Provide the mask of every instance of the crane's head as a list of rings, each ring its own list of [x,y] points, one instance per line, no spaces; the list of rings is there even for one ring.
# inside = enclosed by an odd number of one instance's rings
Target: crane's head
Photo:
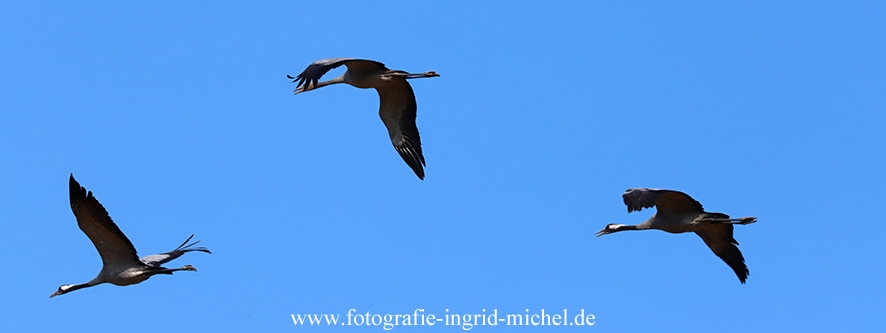
[[[314,84],[311,82],[309,81],[304,84],[305,85],[300,86],[294,90],[294,95],[308,91],[309,91],[314,89]]]
[[[61,285],[58,289],[57,291],[50,295],[50,298],[67,293],[68,292],[73,290],[71,288],[75,285]]]
[[[601,230],[596,233],[596,237],[624,230],[625,229],[621,229],[626,226],[622,224],[618,224],[610,223],[605,228]]]

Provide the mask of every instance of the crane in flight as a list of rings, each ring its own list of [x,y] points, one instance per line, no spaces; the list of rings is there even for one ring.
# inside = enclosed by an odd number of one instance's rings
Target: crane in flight
[[[379,115],[387,129],[394,147],[406,163],[420,179],[424,179],[424,172],[425,160],[422,152],[420,138],[416,123],[416,114],[417,106],[414,93],[406,79],[436,77],[440,75],[432,70],[424,73],[413,74],[400,70],[389,70],[383,63],[371,60],[348,58],[331,58],[316,61],[308,66],[304,71],[295,77],[286,75],[297,84],[294,94],[310,91],[332,84],[345,83],[358,88],[375,88],[379,95],[380,102]],[[344,64],[348,69],[344,74],[328,81],[318,81],[322,76],[330,70],[336,68]]]
[[[727,214],[706,212],[700,203],[683,192],[661,189],[633,188],[627,190],[622,196],[629,212],[638,211],[655,206],[658,211],[646,221],[637,225],[609,224],[603,229],[596,233],[596,237],[625,230],[639,230],[656,229],[671,233],[693,232],[700,236],[707,246],[728,265],[732,268],[742,284],[744,284],[750,272],[744,262],[744,258],[737,246],[738,242],[733,238],[733,224],[749,224],[757,221],[756,217],[730,218]]]
[[[102,259],[103,266],[97,277],[86,283],[60,286],[57,291],[50,295],[50,298],[84,288],[106,283],[123,286],[139,283],[156,274],[171,274],[177,271],[197,271],[192,265],[171,269],[160,266],[179,257],[185,253],[195,251],[211,253],[208,249],[201,247],[194,247],[199,241],[188,244],[193,235],[175,249],[169,252],[151,255],[139,258],[135,249],[131,242],[113,221],[105,209],[94,196],[77,182],[71,174],[69,181],[69,192],[71,208],[77,220],[79,227],[93,243]]]

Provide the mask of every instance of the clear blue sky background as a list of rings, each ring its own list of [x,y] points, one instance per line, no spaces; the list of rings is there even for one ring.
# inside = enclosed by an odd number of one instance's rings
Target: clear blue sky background
[[[253,332],[328,331],[329,327],[295,328],[290,313],[382,313],[478,313],[498,308],[499,314],[583,309],[597,317],[594,327],[474,327],[482,332],[605,331],[872,331],[884,328],[886,227],[881,216],[886,165],[886,5],[882,2],[697,2],[685,3],[609,2],[537,3],[457,1],[225,3],[198,1],[156,3],[0,1],[0,200],[3,265],[0,322],[8,332],[132,331]],[[418,119],[427,165],[427,179],[420,182],[395,152],[377,115],[377,93],[339,85],[296,96],[285,74],[298,74],[312,61],[332,57],[368,58],[411,72],[437,71],[442,77],[411,81],[418,98]],[[103,285],[48,299],[60,284],[87,282],[101,269],[100,257],[76,224],[68,203],[67,177],[71,173],[96,195],[143,255],[171,250],[193,232],[214,254],[190,253],[167,266],[195,265],[200,272],[160,276],[131,287]],[[746,285],[694,235],[646,231],[593,237],[607,223],[640,223],[655,211],[627,214],[620,195],[628,187],[659,187],[686,191],[711,211],[760,217],[757,224],[736,227],[735,234],[751,272]],[[460,327],[396,327],[393,331],[462,332]],[[334,331],[383,331],[381,327],[333,327]]]

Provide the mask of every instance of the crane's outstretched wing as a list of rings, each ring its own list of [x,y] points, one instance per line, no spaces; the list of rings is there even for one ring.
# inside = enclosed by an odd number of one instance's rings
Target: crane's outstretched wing
[[[698,212],[703,212],[703,208],[701,204],[683,192],[663,189],[632,188],[627,190],[623,195],[623,200],[627,207],[629,213],[635,211],[639,211],[645,208],[656,206],[657,210],[663,213]]]
[[[709,248],[728,265],[732,268],[742,284],[744,284],[749,274],[749,270],[745,264],[743,256],[737,246],[738,242],[733,237],[733,225],[725,223],[717,223],[707,225],[702,229],[694,232],[700,236]]]
[[[79,227],[93,243],[100,255],[104,265],[132,262],[139,262],[136,250],[130,241],[113,221],[106,210],[93,195],[91,191],[88,191],[77,182],[71,173],[69,181],[69,192],[71,208],[78,222]]]
[[[331,58],[316,61],[308,66],[304,71],[294,78],[288,74],[287,77],[297,83],[297,88],[304,85],[306,87],[311,86],[315,87],[322,76],[329,71],[342,65],[347,63],[349,70],[359,70],[369,69],[386,68],[384,64],[376,61],[370,60],[350,58]]]
[[[414,93],[408,82],[404,79],[396,79],[383,88],[377,88],[380,100],[380,106],[379,115],[386,127],[394,147],[403,159],[421,180],[425,177],[423,168],[426,164],[422,152],[420,138],[416,123],[416,116],[417,106]]]
[[[212,254],[206,247],[198,247],[192,248],[192,246],[201,242],[199,240],[187,245],[194,235],[192,234],[188,239],[175,249],[169,252],[145,256],[140,259],[144,264],[153,267],[158,267],[165,263],[173,260],[181,256],[185,253],[193,251],[199,251]]]

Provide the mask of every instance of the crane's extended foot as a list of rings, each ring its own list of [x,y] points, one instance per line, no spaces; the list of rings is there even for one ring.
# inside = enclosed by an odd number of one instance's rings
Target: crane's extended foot
[[[742,224],[742,225],[754,223],[757,221],[757,217],[744,217],[736,219],[729,219],[714,217],[704,217],[696,220],[696,222],[705,223],[719,223],[738,224]]]
[[[414,73],[416,74],[408,73],[398,72],[392,73],[387,74],[394,77],[403,77],[407,79],[420,78],[439,77],[437,76],[441,76],[434,71],[427,71],[429,72],[421,73]]]
[[[156,268],[157,270],[153,274],[172,274],[177,271],[198,271],[193,266],[189,265],[185,265],[184,267],[178,268],[170,269],[162,267]]]

